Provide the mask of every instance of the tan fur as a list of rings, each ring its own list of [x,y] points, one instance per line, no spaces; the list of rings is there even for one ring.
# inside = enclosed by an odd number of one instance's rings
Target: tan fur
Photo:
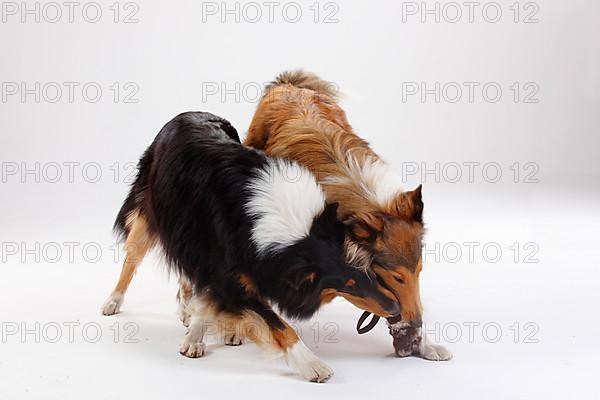
[[[373,266],[375,272],[383,279],[387,286],[391,288],[399,299],[402,306],[402,314],[403,320],[412,321],[420,321],[422,317],[422,307],[420,299],[419,280],[419,276],[420,270],[415,273],[403,267],[392,270],[386,269],[379,266]],[[402,283],[397,279],[401,279]]]
[[[312,91],[323,94],[332,99],[336,99],[339,95],[337,85],[332,82],[328,82],[324,81],[316,75],[307,72],[299,71],[283,71],[270,86],[282,85],[283,84],[288,84],[294,87],[299,87],[312,90]]]
[[[281,322],[285,325],[283,329],[279,329],[272,327],[258,314],[249,310],[244,311],[239,315],[234,315],[224,312],[219,311],[209,300],[205,299],[206,304],[204,317],[207,320],[214,321],[223,335],[230,335],[234,334],[240,339],[245,338],[255,342],[258,346],[269,348],[276,351],[280,351],[284,352],[300,340],[294,329],[288,324],[280,318]]]
[[[191,298],[193,293],[193,289],[191,283],[186,279],[180,277],[179,282],[179,290],[177,296],[177,300],[186,304],[188,303]]]
[[[359,187],[351,182],[343,187],[328,185],[325,179],[330,176],[338,176],[343,174],[342,165],[347,164],[347,156],[350,154],[359,161],[369,158],[378,158],[365,141],[353,133],[343,110],[328,97],[308,89],[299,88],[289,85],[281,85],[273,88],[260,103],[254,117],[244,144],[265,150],[268,154],[293,159],[308,167],[311,171],[324,186],[328,200],[340,202],[340,213],[348,213],[354,210],[377,210],[376,205],[364,198]],[[295,91],[294,97],[288,94]]]
[[[355,134],[347,120],[345,113],[338,105],[333,93],[313,89],[326,84],[315,76],[301,71],[283,73],[267,90],[256,111],[245,139],[245,144],[263,150],[269,155],[292,159],[306,166],[317,178],[322,185],[329,202],[339,202],[339,216],[347,222],[353,237],[346,245],[349,258],[360,262],[362,267],[376,256],[386,258],[385,270],[408,271],[413,275],[413,280],[418,283],[417,263],[420,259],[420,243],[423,232],[422,224],[411,219],[415,211],[415,197],[420,195],[420,188],[412,192],[399,192],[383,202],[373,193],[372,182],[366,182],[360,172],[371,163],[383,163],[367,142]],[[399,302],[408,298],[405,313],[420,319],[418,285],[404,286],[394,284],[392,288]],[[347,299],[363,309],[374,306],[357,299]],[[367,248],[371,257],[364,255]],[[332,294],[325,296],[329,300]]]
[[[324,304],[331,302],[336,297],[342,297],[359,308],[383,317],[393,317],[389,313],[380,306],[378,302],[370,298],[364,298],[331,289],[325,289],[321,295],[321,303]],[[388,290],[383,287],[378,285],[378,290],[384,294],[387,297],[393,300],[396,300],[396,296]]]
[[[247,274],[241,274],[239,278],[239,281],[242,286],[246,292],[250,295],[256,295],[258,292],[255,284],[252,278]]]
[[[124,295],[127,290],[139,264],[143,259],[147,252],[154,245],[154,239],[149,236],[146,219],[136,211],[127,218],[127,224],[129,231],[124,247],[126,255],[120,276],[115,288],[114,292]]]
[[[179,281],[179,289],[176,298],[179,303],[184,305],[188,304],[193,294],[193,288],[191,283],[186,279],[180,276]]]

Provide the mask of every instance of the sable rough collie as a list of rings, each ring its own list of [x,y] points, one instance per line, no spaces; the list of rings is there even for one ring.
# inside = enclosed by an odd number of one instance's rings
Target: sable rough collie
[[[148,250],[154,246],[161,248],[170,267],[186,282],[179,296],[189,317],[187,334],[180,349],[182,355],[199,358],[205,351],[204,337],[208,323],[218,323],[227,333],[224,338],[226,344],[240,344],[243,337],[280,351],[305,379],[321,382],[329,378],[333,372],[305,346],[295,332],[270,306],[275,303],[287,317],[309,318],[325,303],[340,295],[363,309],[385,316],[399,315],[400,309],[393,293],[382,287],[372,272],[353,264],[357,259],[345,240],[345,226],[336,219],[337,204],[326,204],[323,192],[310,172],[294,162],[268,157],[262,152],[240,145],[236,130],[225,120],[208,113],[190,112],[179,115],[165,125],[139,161],[139,173],[118,215],[115,228],[126,237],[126,257],[118,284],[103,307],[103,313],[108,316],[119,312],[123,297],[136,268]]]
[[[369,146],[367,142],[355,134],[337,100],[334,86],[312,74],[300,71],[282,73],[267,89],[258,106],[248,131],[245,144],[265,151],[268,155],[295,160],[309,169],[323,187],[328,202],[339,202],[338,216],[348,225],[348,247],[353,249],[366,268],[373,271],[384,286],[391,289],[400,304],[402,320],[397,328],[409,325],[415,329],[413,341],[424,358],[435,360],[448,360],[452,355],[444,348],[427,342],[421,333],[422,309],[419,291],[419,275],[422,269],[421,246],[424,231],[422,215],[423,209],[421,186],[412,191],[403,192],[400,187],[400,180]]]

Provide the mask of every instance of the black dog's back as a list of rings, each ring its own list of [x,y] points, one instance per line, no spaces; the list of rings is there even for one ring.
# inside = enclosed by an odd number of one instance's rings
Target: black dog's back
[[[156,234],[171,265],[188,275],[207,283],[216,271],[212,268],[218,265],[221,270],[217,273],[226,273],[227,267],[243,261],[246,257],[233,249],[248,249],[251,225],[243,209],[248,197],[247,182],[267,161],[263,153],[247,148],[232,140],[233,128],[222,119],[205,113],[186,113],[175,118],[157,137],[154,143],[153,161],[149,177],[149,196],[142,207],[147,216],[150,234]],[[223,128],[231,129],[228,134]]]
[[[208,127],[213,128],[215,132],[225,133],[234,142],[241,143],[237,130],[226,120],[213,114],[205,112],[185,112],[176,116],[163,127],[159,133],[158,137],[162,136],[167,137],[177,131],[182,132],[189,132],[200,131]]]
[[[166,145],[174,140],[180,140],[185,138],[179,136],[183,133],[189,141],[194,142],[194,136],[199,137],[212,134],[215,138],[215,143],[218,139],[225,140],[224,135],[215,135],[215,132],[223,132],[232,142],[241,143],[237,130],[226,120],[210,113],[204,112],[185,112],[178,115],[168,122],[159,132],[153,142],[147,149],[139,160],[137,176],[115,220],[114,228],[118,235],[126,237],[129,233],[129,228],[127,224],[127,218],[136,210],[143,210],[144,200],[147,196],[145,192],[149,185],[149,181],[154,161],[164,149]],[[209,127],[215,130],[206,129]]]

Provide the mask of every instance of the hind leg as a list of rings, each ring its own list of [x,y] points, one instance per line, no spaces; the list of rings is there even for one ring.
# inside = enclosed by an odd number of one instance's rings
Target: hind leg
[[[188,304],[190,303],[193,293],[193,289],[191,284],[189,280],[182,276],[179,279],[179,289],[177,294],[178,308],[178,314],[180,319],[185,327],[189,327],[190,318],[190,314],[188,310]]]
[[[139,264],[142,260],[147,252],[152,247],[152,242],[148,232],[146,221],[142,214],[136,213],[128,222],[129,232],[124,246],[126,254],[121,273],[118,281],[113,291],[102,307],[102,315],[111,315],[119,313],[125,293]]]
[[[204,342],[204,337],[206,333],[208,323],[210,322],[207,317],[206,305],[199,296],[192,294],[186,306],[186,310],[189,316],[188,321],[188,329],[183,342],[180,347],[179,352],[183,355],[190,358],[198,358],[204,355],[206,346]]]
[[[241,319],[235,317],[227,318],[223,318],[221,313],[218,313],[212,303],[208,300],[197,295],[193,294],[191,284],[187,279],[183,278],[180,282],[182,286],[178,295],[180,302],[185,301],[184,310],[180,312],[180,318],[184,315],[184,323],[188,328],[185,338],[179,350],[180,354],[190,358],[198,358],[204,355],[206,347],[204,339],[211,325],[215,328],[214,324],[219,320],[224,342],[228,345],[237,345],[241,344],[241,334],[238,330],[240,326],[237,322]],[[186,293],[190,293],[186,301]],[[213,333],[216,333],[216,328]]]

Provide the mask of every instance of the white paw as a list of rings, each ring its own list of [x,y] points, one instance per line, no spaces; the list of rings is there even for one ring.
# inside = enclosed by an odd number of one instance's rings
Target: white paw
[[[318,359],[316,359],[303,366],[300,372],[303,377],[308,381],[321,383],[327,381],[333,374],[333,370],[326,364]]]
[[[300,341],[299,341],[288,350],[287,357],[288,362],[307,380],[313,382],[326,382],[333,374],[333,370],[327,365],[319,359]]]
[[[187,337],[186,338],[181,346],[179,350],[180,354],[190,358],[198,358],[203,356],[205,352],[205,347],[206,347],[205,343],[201,342],[188,342]]]
[[[232,334],[224,334],[223,339],[224,344],[230,346],[238,346],[242,344],[242,338],[236,334],[234,333]]]
[[[123,300],[123,295],[118,293],[112,293],[109,297],[105,302],[102,308],[102,315],[108,316],[116,314],[120,312],[120,308],[122,304]]]
[[[452,359],[452,353],[443,346],[429,343],[424,343],[419,350],[419,355],[425,359],[435,361],[446,361]]]

